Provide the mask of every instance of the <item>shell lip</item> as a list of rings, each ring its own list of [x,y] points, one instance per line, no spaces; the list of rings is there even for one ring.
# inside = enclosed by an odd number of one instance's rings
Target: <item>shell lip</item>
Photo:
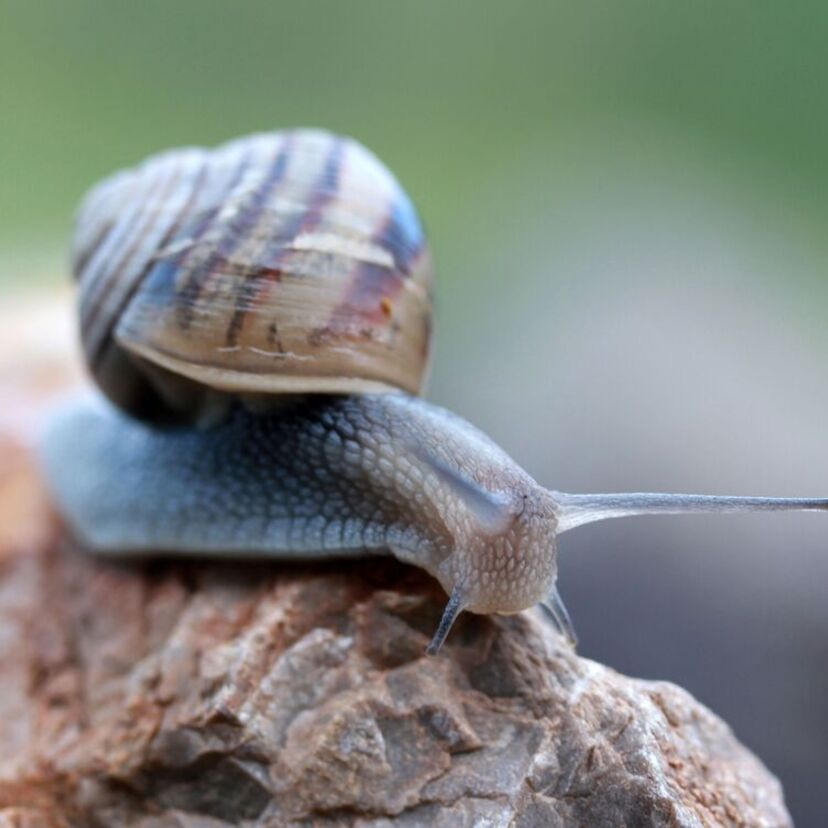
[[[194,363],[180,359],[131,341],[127,347],[134,355],[169,371],[220,391],[243,394],[247,393],[278,392],[290,394],[346,394],[397,393],[402,391],[417,395],[421,389],[408,388],[378,379],[371,379],[354,375],[323,375],[310,372],[305,362],[301,374],[264,374]]]

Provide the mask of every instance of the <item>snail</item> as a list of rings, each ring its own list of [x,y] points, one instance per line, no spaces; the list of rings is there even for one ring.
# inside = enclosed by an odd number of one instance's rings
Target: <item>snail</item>
[[[296,130],[248,136],[210,150],[190,148],[165,152],[101,182],[86,195],[77,218],[73,268],[79,289],[80,331],[85,360],[103,395],[90,395],[58,411],[44,437],[42,455],[47,479],[59,510],[84,545],[101,553],[121,555],[166,553],[292,559],[321,559],[389,553],[434,575],[450,598],[427,652],[436,655],[459,612],[511,614],[540,604],[560,632],[574,643],[574,629],[557,589],[557,538],[561,533],[596,520],[642,514],[763,510],[828,510],[828,499],[783,499],[662,494],[565,494],[543,488],[490,439],[465,420],[419,398],[428,363],[432,323],[432,264],[417,212],[394,176],[360,143],[322,131]]]

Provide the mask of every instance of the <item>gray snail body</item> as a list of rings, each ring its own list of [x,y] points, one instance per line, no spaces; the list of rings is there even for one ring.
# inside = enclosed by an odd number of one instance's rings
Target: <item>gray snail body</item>
[[[49,477],[62,494],[65,512],[89,545],[105,552],[146,553],[158,550],[212,554],[252,554],[280,558],[320,558],[392,551],[401,560],[421,566],[437,578],[449,594],[461,583],[466,608],[478,612],[516,612],[545,598],[554,583],[549,537],[556,518],[553,498],[487,437],[456,415],[404,393],[319,397],[279,414],[254,415],[238,407],[223,423],[207,431],[187,428],[153,429],[94,403],[74,407],[54,423],[45,443]],[[503,499],[483,500],[496,486]],[[467,492],[471,487],[480,487],[480,504]],[[117,482],[102,469],[118,469]],[[445,479],[453,469],[458,480]]]
[[[87,361],[102,390],[125,414],[102,399],[87,399],[56,414],[43,441],[43,465],[59,508],[77,535],[93,550],[118,555],[167,553],[303,559],[390,553],[433,574],[451,598],[428,652],[436,653],[459,612],[514,613],[540,603],[560,631],[574,641],[574,631],[556,588],[558,534],[583,523],[634,514],[793,509],[828,510],[828,500],[741,498],[651,494],[571,495],[545,490],[481,432],[457,416],[417,398],[430,351],[431,263],[415,210],[391,174],[356,142],[315,131],[295,131],[241,139],[214,151],[188,150],[167,153],[106,181],[87,196],[78,221],[75,268],[81,291],[81,332]]]

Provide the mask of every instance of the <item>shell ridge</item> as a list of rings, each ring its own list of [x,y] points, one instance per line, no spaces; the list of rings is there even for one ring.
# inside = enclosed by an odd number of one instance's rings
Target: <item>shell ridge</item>
[[[226,258],[241,244],[255,219],[251,219],[251,213],[258,213],[261,208],[256,208],[257,201],[262,200],[271,180],[283,173],[282,166],[287,156],[286,147],[290,140],[289,136],[278,140],[270,158],[268,171],[255,190],[247,197],[252,203],[244,206],[220,235],[212,252],[188,274],[184,288],[176,292],[179,324],[185,331],[191,326],[195,308],[202,299],[202,295],[211,281],[221,260]],[[229,200],[233,201],[232,192],[240,186],[252,167],[254,153],[250,153],[231,190]],[[221,204],[215,216],[220,216],[222,210],[226,209],[226,204]]]
[[[390,253],[397,267],[392,269],[375,262],[363,260],[352,276],[349,287],[342,300],[332,311],[328,324],[332,330],[341,333],[346,332],[349,326],[345,320],[359,312],[362,316],[367,313],[372,320],[378,323],[389,320],[393,313],[393,303],[403,286],[403,278],[408,272],[399,267],[398,252],[387,240],[398,235],[397,203],[399,199],[399,193],[394,193],[394,199],[388,206],[383,220],[372,236],[372,241]],[[397,334],[391,321],[391,337]]]
[[[188,213],[192,205],[197,201],[200,189],[204,184],[207,176],[208,166],[205,160],[200,167],[194,178],[190,192],[182,204],[175,219],[168,227],[159,243],[159,249],[163,249],[179,230],[182,221]],[[158,261],[157,256],[150,256],[146,262],[142,270],[132,282],[128,289],[121,298],[115,316],[117,320],[122,319],[126,309],[138,291],[142,288],[149,273],[156,265]],[[117,338],[117,325],[114,332]]]
[[[156,181],[158,168],[153,168],[144,176],[139,176],[137,170],[127,182],[132,185],[120,197],[121,206],[112,219],[111,228],[93,255],[88,258],[85,268],[75,273],[80,290],[82,314],[88,310],[100,280],[107,278],[108,271],[107,266],[119,243],[133,231],[136,217],[140,215],[144,199]],[[98,205],[93,201],[85,205],[84,213],[79,217],[79,223],[96,220],[96,210],[103,210],[103,205]]]
[[[344,141],[335,136],[320,174],[309,191],[314,194],[311,203],[305,211],[297,213],[295,222],[286,228],[284,235],[289,241],[318,225],[322,218],[325,205],[338,193],[338,183],[341,172]],[[286,246],[282,244],[277,247],[277,253],[274,263],[248,273],[237,292],[234,312],[227,330],[226,343],[231,346],[236,344],[249,308],[253,307],[267,285],[280,279]],[[270,244],[265,247],[264,253],[261,259],[263,263],[269,261],[269,251],[275,246]],[[256,276],[260,277],[260,284],[250,287],[250,279]],[[262,275],[269,277],[261,280]]]
[[[251,273],[248,267],[247,272],[242,273],[234,293],[234,306],[233,313],[225,331],[225,341],[227,346],[233,346],[237,344],[237,339],[243,325],[247,304],[254,301],[256,291],[252,291],[249,282]],[[261,192],[255,215],[249,229],[253,228],[265,212],[265,207],[267,200],[278,188],[286,173],[290,157],[294,144],[293,135],[289,134],[284,143],[266,189]],[[228,255],[233,255],[231,250],[224,258],[228,262]]]
[[[200,242],[207,234],[215,219],[224,207],[224,198],[216,198],[213,206],[204,210],[187,239],[189,243],[184,250],[175,253],[174,257],[161,259],[157,264],[167,274],[171,275],[186,262],[198,248]],[[194,266],[187,274],[180,288],[170,290],[176,299],[176,307],[180,325],[186,329],[191,321],[188,314],[196,304],[202,285],[203,269]],[[225,196],[234,191],[243,178],[252,161],[253,153],[248,147],[241,155],[239,162],[235,166],[235,170],[229,182],[220,193]],[[163,281],[152,272],[148,278],[153,280]]]
[[[135,285],[140,284],[140,277],[130,286],[125,276],[132,262],[156,226],[166,218],[164,205],[184,175],[183,164],[173,165],[173,169],[167,177],[158,193],[158,208],[144,210],[129,237],[129,242],[120,258],[95,285],[97,290],[90,288],[88,311],[83,321],[83,328],[91,362],[94,366],[106,344],[113,326],[111,319],[116,318],[112,313],[111,295],[115,294],[115,307],[123,307],[117,300],[119,292],[132,291]]]

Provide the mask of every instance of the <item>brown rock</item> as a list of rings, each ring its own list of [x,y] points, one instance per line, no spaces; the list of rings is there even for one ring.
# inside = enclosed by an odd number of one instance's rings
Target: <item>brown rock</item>
[[[428,576],[390,560],[307,566],[169,561],[121,563],[93,558],[74,548],[51,513],[24,439],[0,427],[0,828],[55,828],[111,826],[146,828],[307,825],[414,826],[790,826],[779,784],[715,716],[674,685],[633,680],[573,654],[533,613],[501,618],[462,617],[438,659],[422,655],[446,599]]]
[[[461,619],[441,658],[427,659],[422,652],[439,617],[443,597],[427,577],[392,561],[305,567],[177,562],[112,563],[82,554],[55,533],[50,543],[6,552],[0,579],[0,720],[2,825],[187,826],[321,824],[342,825],[789,825],[778,783],[733,737],[726,725],[672,684],[633,681],[572,653],[534,616]]]

